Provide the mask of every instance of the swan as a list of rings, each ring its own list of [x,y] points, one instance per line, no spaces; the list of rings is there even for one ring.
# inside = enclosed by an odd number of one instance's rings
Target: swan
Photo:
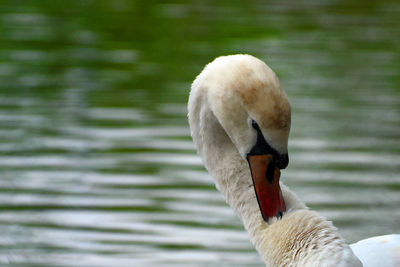
[[[207,65],[194,81],[192,85],[188,103],[188,118],[192,138],[206,168],[215,180],[217,189],[223,193],[227,202],[241,219],[256,249],[267,266],[334,266],[338,267],[357,266],[400,266],[400,235],[393,235],[378,237],[361,241],[350,247],[330,222],[316,212],[308,209],[304,203],[280,181],[280,173],[289,163],[287,147],[291,121],[290,103],[275,73],[262,61],[250,55],[239,54],[219,57]]]

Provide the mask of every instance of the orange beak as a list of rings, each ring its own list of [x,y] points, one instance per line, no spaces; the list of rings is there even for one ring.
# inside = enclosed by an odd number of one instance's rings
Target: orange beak
[[[260,210],[264,220],[268,221],[269,218],[276,217],[281,217],[283,213],[286,209],[285,202],[283,198],[279,183],[280,175],[280,169],[276,167],[271,154],[267,154],[263,155],[249,155],[247,158],[250,168],[254,187]]]

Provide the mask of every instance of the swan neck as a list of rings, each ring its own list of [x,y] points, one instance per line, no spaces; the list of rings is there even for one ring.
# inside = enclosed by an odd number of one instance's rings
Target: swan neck
[[[336,228],[327,220],[315,212],[306,209],[298,210],[285,216],[280,220],[270,225],[267,230],[259,232],[254,238],[256,239],[255,244],[262,257],[268,266],[325,266],[354,267],[361,267],[362,265],[358,258],[354,254],[347,243],[339,234]]]
[[[250,171],[247,163],[241,156],[207,104],[207,100],[204,94],[197,94],[192,91],[189,106],[189,121],[193,139],[207,169],[213,177],[217,187],[225,196],[227,202],[241,219],[250,236],[252,242],[268,267],[269,266],[362,266],[342,237],[338,233],[335,227],[315,212],[308,210],[302,202],[285,186],[281,183],[282,193],[286,203],[287,210],[283,215],[282,219],[265,222],[260,213],[252,182]]]

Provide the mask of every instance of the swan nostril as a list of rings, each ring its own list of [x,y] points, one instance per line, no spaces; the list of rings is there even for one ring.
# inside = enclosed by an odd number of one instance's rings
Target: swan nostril
[[[267,167],[266,176],[267,179],[270,184],[273,184],[275,176],[274,177],[275,169],[275,162],[272,160],[268,165]]]
[[[282,211],[279,211],[276,216],[276,217],[281,218],[282,218],[283,214]]]

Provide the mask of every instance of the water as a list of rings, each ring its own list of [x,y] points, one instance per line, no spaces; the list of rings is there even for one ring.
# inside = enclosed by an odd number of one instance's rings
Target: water
[[[0,263],[16,266],[263,266],[240,222],[214,187],[212,179],[204,169],[191,141],[186,118],[186,103],[191,82],[206,64],[219,54],[250,53],[266,61],[277,73],[292,103],[293,123],[289,146],[291,161],[289,168],[282,173],[282,180],[311,207],[332,220],[349,243],[373,235],[399,232],[400,218],[400,64],[400,4],[395,1],[283,1],[266,3],[262,1],[240,2],[222,1],[216,4],[192,1],[1,1],[0,6],[0,204]]]

